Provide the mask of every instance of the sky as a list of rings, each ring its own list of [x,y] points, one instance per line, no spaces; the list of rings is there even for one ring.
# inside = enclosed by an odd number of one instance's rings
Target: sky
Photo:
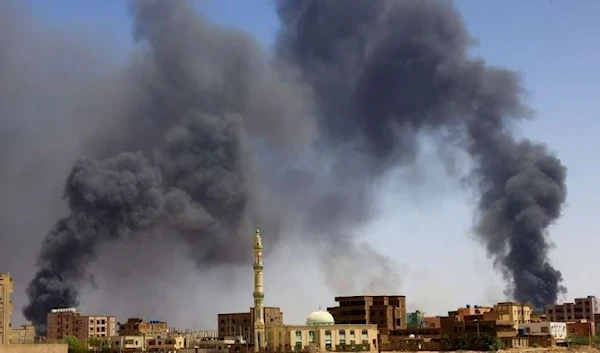
[[[550,237],[556,246],[551,255],[553,262],[562,272],[569,290],[565,300],[600,293],[600,283],[593,280],[600,239],[597,235],[597,202],[600,198],[600,188],[596,187],[600,174],[600,163],[596,162],[600,121],[597,117],[600,101],[594,98],[600,90],[600,36],[600,24],[596,21],[600,10],[600,2],[584,0],[504,0],[500,1],[456,0],[456,5],[462,13],[469,30],[479,41],[472,55],[483,57],[488,63],[517,70],[522,74],[530,96],[530,104],[536,111],[536,119],[523,125],[522,135],[549,144],[568,168],[568,199],[564,215],[552,229]],[[381,199],[378,218],[364,231],[364,240],[397,262],[403,273],[401,293],[407,296],[409,310],[419,309],[429,314],[440,314],[466,304],[487,304],[504,299],[503,283],[483,251],[470,234],[474,197],[441,176],[441,171],[432,166],[424,176],[426,188],[415,188],[397,178],[390,178]],[[81,0],[23,0],[45,21],[54,26],[82,25],[111,38],[112,42],[123,48],[123,60],[132,42],[125,1]],[[309,310],[333,304],[333,297],[315,277],[317,273],[310,263],[303,263],[304,255],[288,251],[273,256],[294,256],[289,269],[266,269],[266,287],[268,292],[269,282],[299,271],[306,272],[297,279],[287,279],[301,283],[267,297],[270,305],[281,305],[288,323],[301,322]],[[278,22],[271,0],[208,0],[196,2],[199,11],[214,22],[249,32],[267,49],[272,45]],[[303,303],[293,307],[283,298],[298,288],[308,286]],[[222,311],[245,310],[251,300],[249,287],[246,304],[223,304]],[[81,305],[94,307],[90,298]],[[203,325],[210,325],[210,320],[198,320]],[[186,293],[191,297],[203,293]]]

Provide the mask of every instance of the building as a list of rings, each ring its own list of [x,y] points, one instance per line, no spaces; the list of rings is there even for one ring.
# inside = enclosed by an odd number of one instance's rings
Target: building
[[[440,316],[437,316],[433,317],[424,317],[423,319],[425,328],[440,328],[441,326],[441,318]]]
[[[152,338],[146,339],[146,351],[165,352],[173,352],[185,348],[185,339],[182,337],[174,337],[170,338],[166,337],[164,338]]]
[[[566,323],[567,327],[568,335],[572,337],[574,336],[585,337],[595,336],[595,325],[593,321],[580,320],[576,322],[570,322]]]
[[[359,296],[337,297],[334,300],[339,303],[339,307],[331,307],[326,309],[333,315],[336,323],[341,324],[357,324],[361,325],[368,324],[377,324],[382,343],[387,343],[390,330],[407,329],[406,297],[402,296]]]
[[[78,330],[76,330],[76,326],[75,319],[82,315],[78,312],[76,308],[57,308],[51,310],[47,315],[47,328],[46,337],[49,342],[56,342],[62,340],[67,336],[77,336]]]
[[[35,343],[35,329],[33,325],[21,325],[20,328],[13,328],[11,332],[11,336],[10,341],[11,344],[30,344]]]
[[[219,323],[219,341],[207,341],[207,345],[222,347],[226,341],[230,341],[229,350],[244,351],[252,350],[256,352],[273,351],[285,351],[314,348],[318,350],[347,351],[351,349],[355,351],[378,351],[378,335],[377,324],[335,324],[334,318],[329,312],[320,310],[312,313],[308,316],[305,325],[284,325],[282,321],[283,316],[279,308],[272,308],[271,316],[264,306],[264,288],[263,273],[264,267],[262,255],[263,246],[260,231],[256,229],[253,245],[254,259],[253,267],[254,277],[254,289],[253,294],[254,304],[249,313],[222,314],[218,315]],[[244,336],[244,327],[254,332]],[[226,340],[224,336],[232,333],[233,340]],[[252,340],[243,339],[246,337]]]
[[[492,307],[488,307],[477,305],[467,305],[463,308],[458,308],[456,312],[456,316],[460,318],[460,320],[465,320],[465,318],[468,322],[469,317],[479,316],[492,311],[493,309]]]
[[[250,341],[253,341],[252,337],[254,337],[254,309],[250,308],[249,312],[232,313],[218,314],[218,338],[221,340],[240,336]],[[267,326],[272,326],[283,325],[283,313],[279,307],[264,307],[263,309],[265,324]]]
[[[47,338],[50,342],[54,342],[62,340],[68,336],[75,336],[79,341],[87,342],[93,338],[107,339],[116,335],[116,322],[114,317],[110,316],[84,316],[74,308],[59,308],[50,310],[52,311],[47,315]]]
[[[414,312],[407,313],[407,328],[411,329],[418,328],[424,328],[425,325],[424,320],[424,314],[418,310]]]
[[[586,298],[576,298],[574,303],[568,303],[548,305],[546,306],[545,311],[546,317],[548,321],[563,322],[573,322],[581,320],[594,321],[594,314],[600,314],[600,304],[598,300],[595,296],[589,296]]]
[[[542,335],[546,336],[549,335],[553,338],[557,340],[565,340],[567,337],[567,324],[563,322],[530,322],[519,325],[521,329],[528,335]]]
[[[494,306],[490,314],[485,313],[483,314],[486,319],[491,316],[495,316],[496,321],[511,322],[513,323],[513,327],[516,331],[522,324],[527,323],[531,321],[532,307],[529,305],[511,302],[500,302]],[[490,319],[494,319],[493,317]]]
[[[119,351],[133,351],[137,352],[146,350],[146,341],[145,337],[141,336],[131,336],[115,336],[110,338],[111,344],[113,348],[119,349]]]
[[[116,335],[116,321],[114,317],[110,316],[80,316],[75,319],[76,328],[75,335],[80,341],[88,342],[92,338],[108,339],[108,338]]]
[[[274,326],[267,328],[267,347],[272,350],[283,351],[297,351],[313,349],[317,351],[337,351],[348,352],[353,351],[374,352],[378,352],[378,332],[377,325],[373,324],[336,324],[333,316],[328,312],[319,310],[312,313],[308,316],[305,325],[294,325]]]
[[[11,297],[14,290],[14,284],[10,274],[4,274],[0,273],[0,345],[6,344],[10,344],[11,330],[11,318],[13,309],[12,304]]]
[[[120,336],[137,336],[162,337],[166,337],[169,331],[167,322],[155,320],[151,320],[146,322],[139,318],[128,318],[126,323],[117,325],[119,326],[118,332]]]
[[[218,337],[222,340],[235,337],[241,337],[253,344],[257,351],[265,347],[265,331],[267,327],[283,325],[283,314],[279,307],[264,307],[264,283],[263,274],[264,268],[262,252],[263,248],[260,230],[256,229],[253,245],[254,261],[253,265],[254,279],[254,290],[253,294],[254,306],[247,312],[236,313],[218,314]]]

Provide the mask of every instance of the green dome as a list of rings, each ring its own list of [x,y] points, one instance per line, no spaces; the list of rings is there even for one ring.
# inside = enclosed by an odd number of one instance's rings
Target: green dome
[[[332,325],[336,324],[333,317],[329,312],[320,310],[316,311],[309,314],[306,321],[306,325],[315,326]]]

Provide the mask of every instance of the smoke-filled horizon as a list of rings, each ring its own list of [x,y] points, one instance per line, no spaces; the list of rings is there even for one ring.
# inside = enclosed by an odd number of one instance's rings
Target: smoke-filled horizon
[[[250,263],[251,229],[260,224],[272,243],[286,244],[294,233],[309,238],[322,253],[321,269],[336,292],[396,291],[402,274],[394,262],[360,242],[360,232],[377,213],[374,186],[399,168],[411,168],[419,154],[419,140],[432,135],[442,152],[440,159],[453,158],[446,152],[458,149],[468,154],[473,165],[467,183],[479,196],[474,231],[506,282],[507,296],[540,307],[555,300],[563,290],[561,273],[549,263],[547,229],[560,215],[566,196],[566,168],[543,144],[514,137],[519,121],[531,117],[520,77],[510,70],[493,67],[467,54],[473,41],[456,9],[448,1],[400,1],[279,0],[276,5],[281,24],[272,58],[248,34],[214,25],[195,12],[189,1],[144,0],[129,3],[137,49],[124,67],[107,68],[110,74],[82,71],[76,73],[86,85],[80,115],[89,109],[92,128],[85,135],[85,153],[74,164],[63,186],[69,214],[56,222],[43,241],[37,264],[38,270],[28,287],[29,304],[24,309],[25,316],[43,332],[47,313],[51,308],[78,305],[80,289],[90,278],[88,267],[107,243],[147,241],[158,229],[189,249],[187,254],[199,271]],[[362,268],[370,280],[364,282],[342,275],[350,269]],[[7,125],[11,104],[0,105],[0,122]],[[0,27],[21,25],[9,17],[0,17]],[[6,90],[0,90],[0,100],[8,99]],[[7,67],[0,56],[0,72]],[[448,178],[458,177],[449,170]]]

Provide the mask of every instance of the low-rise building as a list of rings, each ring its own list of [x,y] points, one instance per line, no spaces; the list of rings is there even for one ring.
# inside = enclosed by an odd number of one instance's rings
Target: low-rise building
[[[151,338],[146,340],[146,351],[158,351],[162,352],[169,351],[174,351],[186,348],[185,339],[182,337],[174,337],[170,338],[164,337],[166,338]]]
[[[254,308],[251,308],[248,312],[232,313],[226,313],[218,314],[218,338],[222,340],[235,337],[241,337],[252,342],[254,337]],[[263,316],[266,327],[273,326],[279,326],[283,325],[283,313],[279,307],[263,307]]]
[[[166,337],[168,333],[168,326],[167,322],[155,320],[151,320],[145,323],[141,318],[129,318],[125,324],[119,324],[119,328],[118,332],[120,336],[141,336],[162,337]]]
[[[35,343],[35,329],[33,325],[22,325],[18,328],[12,328],[11,333],[10,344],[30,344]]]
[[[267,328],[266,344],[270,349],[283,351],[315,349],[318,351],[340,351],[344,352],[353,351],[378,352],[378,330],[376,324],[336,324],[332,315],[328,312],[319,310],[310,314],[308,317],[305,325],[290,325],[274,326]]]
[[[424,317],[423,322],[424,320],[424,327],[427,328],[440,328],[441,326],[441,320],[440,322],[441,317],[440,316],[437,316],[433,317]]]
[[[145,337],[141,336],[131,336],[115,336],[110,338],[112,347],[121,351],[126,352],[130,351],[131,352],[144,351],[146,348],[146,341]]]
[[[568,322],[567,325],[568,336],[581,336],[586,337],[591,336],[595,336],[595,325],[593,321],[580,320],[576,322]]]
[[[531,321],[532,306],[524,304],[511,302],[500,302],[494,306],[492,311],[496,316],[496,320],[506,322],[508,321],[513,323],[513,327],[515,330],[519,328],[521,324],[523,324]]]
[[[557,340],[563,340],[567,338],[567,324],[563,322],[532,322],[528,323],[520,324],[520,329],[522,329],[526,334],[531,335],[542,335],[544,336],[549,335],[553,338]]]

